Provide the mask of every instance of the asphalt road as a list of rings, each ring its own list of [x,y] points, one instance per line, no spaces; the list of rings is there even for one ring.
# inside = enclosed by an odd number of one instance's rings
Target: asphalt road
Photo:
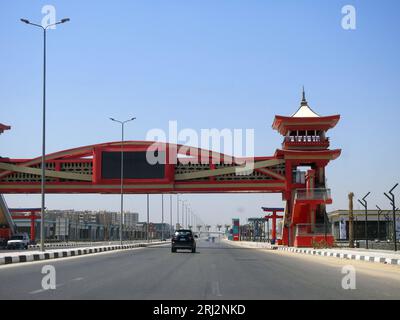
[[[158,299],[205,300],[232,299],[236,300],[259,299],[400,299],[400,267],[357,261],[345,261],[334,258],[301,255],[292,253],[235,247],[223,242],[212,243],[200,240],[197,245],[198,253],[194,254],[187,251],[172,253],[169,245],[123,251],[108,252],[94,255],[5,266],[0,266],[0,299],[117,299],[154,300]],[[41,286],[42,276],[41,271],[43,266],[49,264],[55,267],[57,288],[53,290],[43,290]],[[351,265],[356,269],[356,290],[346,290],[342,289],[342,266]]]

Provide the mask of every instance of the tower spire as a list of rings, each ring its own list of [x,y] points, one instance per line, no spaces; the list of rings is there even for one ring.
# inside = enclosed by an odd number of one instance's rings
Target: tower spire
[[[308,104],[308,103],[305,96],[305,92],[304,85],[303,86],[302,97],[301,106],[307,106]]]

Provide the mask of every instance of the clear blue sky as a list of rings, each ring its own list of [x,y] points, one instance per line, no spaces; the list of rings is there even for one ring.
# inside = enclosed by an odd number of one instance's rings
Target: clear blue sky
[[[21,17],[40,22],[42,5],[51,4],[57,8],[57,18],[69,17],[72,21],[48,33],[48,123],[47,152],[119,139],[119,128],[108,120],[109,115],[124,119],[134,115],[139,119],[127,128],[127,139],[144,139],[148,130],[155,128],[167,129],[168,120],[177,120],[180,129],[185,128],[254,128],[256,135],[256,155],[272,155],[281,142],[281,137],[270,128],[275,114],[290,115],[298,108],[301,96],[301,85],[305,85],[310,106],[321,115],[341,114],[342,118],[338,126],[329,133],[333,147],[343,149],[342,156],[328,166],[327,175],[335,202],[327,210],[347,208],[347,193],[352,190],[358,198],[371,190],[370,205],[388,207],[382,193],[400,181],[399,165],[400,73],[400,1],[336,1],[292,0],[278,1],[256,0],[146,1],[11,1],[2,0],[0,4],[0,122],[11,125],[13,129],[0,137],[0,155],[16,158],[31,158],[39,155],[41,146],[42,42],[40,30],[20,23]],[[259,215],[261,205],[281,206],[280,195],[202,196],[185,196],[205,221],[227,223],[234,215],[242,218]],[[104,209],[119,210],[118,196],[48,196],[48,208]],[[348,3],[357,8],[357,30],[347,31],[341,28],[341,8]],[[6,196],[10,206],[41,206],[38,196]],[[127,208],[141,213],[144,219],[145,196],[128,196],[126,202]],[[159,196],[152,196],[152,216],[159,216]]]

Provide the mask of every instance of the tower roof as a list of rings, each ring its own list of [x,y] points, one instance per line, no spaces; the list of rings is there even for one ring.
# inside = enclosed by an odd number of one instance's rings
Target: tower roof
[[[303,87],[302,100],[299,109],[291,116],[294,117],[320,117],[320,115],[319,115],[310,108],[306,99],[305,94],[304,85]]]
[[[322,130],[326,131],[334,127],[340,119],[340,115],[326,116],[321,116],[315,112],[310,108],[306,99],[305,92],[303,86],[302,100],[300,106],[296,112],[291,116],[284,116],[276,115],[272,127],[282,135],[286,135],[288,131],[295,130]]]

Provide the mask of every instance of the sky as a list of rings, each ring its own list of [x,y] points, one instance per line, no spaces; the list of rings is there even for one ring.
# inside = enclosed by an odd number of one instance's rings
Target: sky
[[[255,129],[255,156],[271,156],[280,145],[283,138],[270,127],[275,115],[292,115],[299,106],[303,84],[311,109],[322,115],[341,114],[341,119],[337,127],[330,131],[331,147],[343,149],[341,157],[330,163],[327,169],[328,187],[332,190],[333,204],[327,207],[328,211],[348,208],[347,194],[351,191],[360,199],[370,190],[369,207],[390,208],[383,193],[400,181],[399,159],[400,45],[398,39],[400,27],[400,1],[375,1],[255,0],[226,0],[80,1],[76,0],[50,1],[2,0],[0,4],[0,123],[11,125],[13,129],[0,136],[0,156],[14,158],[34,158],[41,154],[42,38],[40,30],[19,22],[22,17],[38,23],[43,19],[42,8],[46,5],[54,5],[58,19],[69,17],[71,21],[48,32],[47,115],[47,153],[81,146],[120,140],[120,128],[110,121],[109,117],[124,119],[135,116],[137,120],[126,127],[126,140],[144,140],[150,129],[168,129],[168,121],[177,121],[178,129],[191,128],[197,131],[208,128]],[[245,195],[184,195],[193,210],[208,224],[229,223],[233,217],[245,218],[262,215],[261,206],[284,206],[279,194]],[[47,208],[54,209],[119,210],[119,196],[89,195],[47,195]],[[35,195],[6,195],[10,207],[40,206],[40,197]],[[142,195],[130,195],[125,198],[125,209],[140,213],[141,220],[145,219],[146,197]],[[342,7],[351,4],[356,10],[356,30],[342,29]],[[159,220],[161,215],[161,195],[151,195],[151,220]],[[165,214],[169,215],[169,205],[167,201]]]

